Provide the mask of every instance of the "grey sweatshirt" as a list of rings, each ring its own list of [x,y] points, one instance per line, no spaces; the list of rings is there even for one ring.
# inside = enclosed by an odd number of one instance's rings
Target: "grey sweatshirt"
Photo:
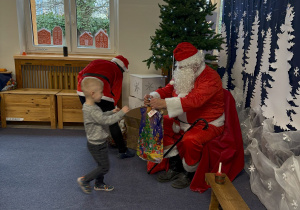
[[[103,112],[99,106],[95,105],[92,106],[85,103],[84,103],[82,108],[84,121],[84,125],[87,138],[90,143],[93,144],[97,145],[105,143],[108,136],[110,135],[109,126],[121,120],[125,114],[122,110],[116,113],[112,111]]]

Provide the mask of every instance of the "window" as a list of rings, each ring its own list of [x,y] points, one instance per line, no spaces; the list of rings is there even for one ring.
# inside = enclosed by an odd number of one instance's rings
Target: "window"
[[[61,53],[63,46],[67,46],[69,53],[111,54],[116,52],[117,30],[118,0],[27,0],[28,3],[24,3],[25,13],[26,51],[29,52]]]

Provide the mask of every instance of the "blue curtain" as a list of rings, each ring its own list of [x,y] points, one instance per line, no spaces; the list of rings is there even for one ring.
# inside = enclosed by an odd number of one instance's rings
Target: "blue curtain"
[[[219,64],[223,58],[223,65],[219,65],[218,71],[223,81],[223,87],[231,91],[237,89],[243,93],[243,107],[248,108],[261,107],[266,118],[273,118],[275,126],[281,130],[296,130],[300,129],[300,100],[300,37],[300,24],[297,24],[297,20],[300,20],[300,1],[276,0],[224,0],[223,7],[223,37],[226,42],[223,46],[223,52],[220,52]]]

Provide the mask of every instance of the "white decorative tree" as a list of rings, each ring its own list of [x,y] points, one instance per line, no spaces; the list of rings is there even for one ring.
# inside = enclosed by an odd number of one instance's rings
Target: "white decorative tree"
[[[261,93],[264,88],[262,84],[262,74],[267,73],[269,70],[270,63],[269,61],[271,50],[271,37],[272,37],[271,33],[271,29],[269,28],[263,41],[263,53],[261,59],[261,65],[259,73],[257,77],[256,82],[253,98],[251,101],[251,107],[260,106],[261,104]]]
[[[246,52],[246,58],[245,71],[246,73],[251,75],[252,77],[254,74],[254,72],[257,61],[258,43],[258,33],[259,21],[258,12],[257,10],[256,15],[254,21],[252,25],[252,29],[251,34],[249,47],[247,51]]]
[[[228,87],[228,73],[226,70],[222,78],[222,87],[225,89],[229,88]]]
[[[291,92],[292,88],[290,84],[288,72],[292,66],[289,63],[293,56],[293,52],[289,51],[294,44],[292,41],[295,37],[291,34],[294,30],[292,26],[292,22],[294,17],[293,8],[288,4],[286,12],[285,21],[280,28],[281,32],[277,34],[278,38],[277,43],[278,47],[275,51],[275,62],[271,63],[271,67],[276,71],[269,71],[269,73],[272,77],[274,81],[271,85],[273,87],[267,89],[268,98],[265,101],[265,107],[263,107],[263,115],[267,118],[274,118],[274,124],[282,128],[283,129],[287,129],[287,125],[291,122],[287,112],[292,109],[291,105],[287,102],[292,100]],[[300,124],[294,126],[300,130]]]
[[[227,40],[226,27],[225,23],[222,23],[222,25],[221,34],[224,41],[225,42],[221,45],[222,49],[219,53],[218,63],[218,67],[224,69],[225,67],[225,72],[222,78],[222,80],[223,88],[226,89],[228,88],[228,73],[226,67],[227,67],[228,49]]]
[[[227,40],[226,28],[225,23],[222,23],[222,25],[221,34],[224,41],[224,42],[221,46],[223,50],[220,50],[219,54],[218,63],[219,68],[226,68],[228,55],[228,48],[226,40]]]
[[[244,68],[243,66],[244,62],[243,60],[244,50],[244,29],[243,18],[241,18],[239,26],[239,30],[238,35],[236,46],[237,50],[236,51],[236,59],[231,71],[232,71],[232,76],[233,80],[232,83],[236,86],[234,87],[241,91],[243,88],[243,83],[242,76],[243,78],[242,72]]]
[[[258,31],[259,23],[258,10],[255,17],[252,25],[252,29],[250,39],[250,43],[247,51],[246,52],[245,66],[244,70],[246,74],[252,76],[254,75],[255,67],[257,63],[258,42]],[[244,95],[247,95],[248,89],[246,87],[244,91],[247,93]],[[245,86],[249,87],[249,84],[245,84]],[[247,81],[250,82],[249,78]],[[252,91],[251,96],[253,93]]]
[[[244,97],[243,104],[243,109],[246,105],[246,101],[247,97],[248,90],[247,92],[248,88],[248,83],[249,85],[248,80],[250,79],[246,78],[245,83],[246,84],[243,94],[244,94],[243,97],[244,95],[243,99]]]

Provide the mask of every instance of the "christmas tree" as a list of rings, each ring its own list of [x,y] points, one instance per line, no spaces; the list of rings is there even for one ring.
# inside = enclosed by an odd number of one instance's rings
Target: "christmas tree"
[[[220,50],[223,40],[220,34],[216,34],[211,28],[214,23],[212,22],[207,22],[206,17],[212,15],[212,13],[216,8],[216,4],[212,4],[210,1],[204,0],[162,0],[167,3],[163,5],[159,4],[161,15],[159,16],[161,19],[160,28],[155,30],[155,36],[150,37],[151,39],[151,45],[150,49],[152,52],[152,56],[146,60],[143,61],[147,63],[148,69],[152,63],[156,69],[163,69],[163,75],[168,75],[169,79],[173,61],[173,51],[180,42],[189,42],[199,49],[206,51],[210,51],[215,49]],[[204,58],[208,61],[213,61],[217,59],[216,56],[207,53]]]

